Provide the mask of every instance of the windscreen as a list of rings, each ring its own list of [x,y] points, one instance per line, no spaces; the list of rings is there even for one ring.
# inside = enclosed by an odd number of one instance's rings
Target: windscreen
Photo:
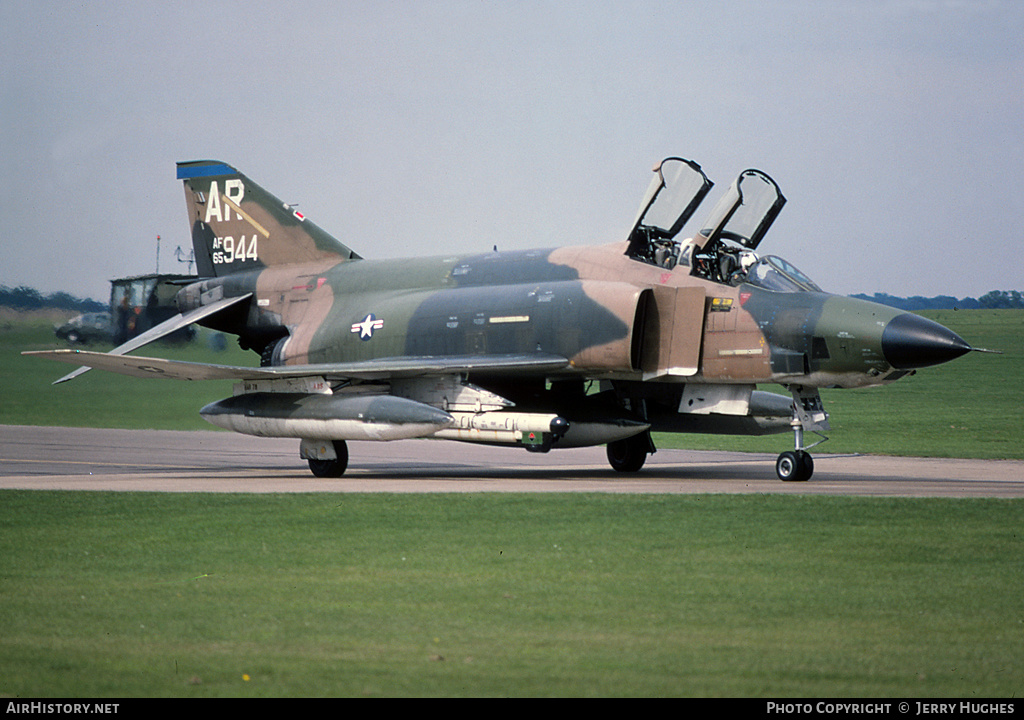
[[[764,289],[781,292],[822,292],[821,288],[815,284],[812,280],[789,262],[778,256],[766,256],[759,259],[749,267],[743,281]]]

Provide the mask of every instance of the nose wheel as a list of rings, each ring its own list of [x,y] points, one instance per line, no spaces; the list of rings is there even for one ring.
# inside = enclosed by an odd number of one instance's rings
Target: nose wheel
[[[776,472],[780,480],[787,481],[800,482],[809,480],[814,470],[814,464],[812,456],[806,450],[796,450],[781,453],[776,462]]]

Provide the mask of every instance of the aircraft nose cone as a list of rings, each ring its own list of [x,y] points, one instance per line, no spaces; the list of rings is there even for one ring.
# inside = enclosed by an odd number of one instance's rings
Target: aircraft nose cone
[[[906,313],[893,318],[884,329],[881,342],[883,353],[888,363],[895,368],[905,370],[940,364],[955,359],[970,351],[971,347],[960,336],[938,323],[911,313]]]

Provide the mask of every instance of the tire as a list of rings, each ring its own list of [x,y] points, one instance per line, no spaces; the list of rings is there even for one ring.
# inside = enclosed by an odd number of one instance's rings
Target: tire
[[[802,456],[802,464],[803,468],[802,473],[802,480],[805,481],[809,480],[812,476],[814,471],[814,462],[812,456],[808,453],[804,451],[800,451],[798,454]]]
[[[619,472],[637,472],[643,467],[649,451],[650,443],[645,432],[625,439],[608,443],[606,447],[607,458],[612,468]]]
[[[788,451],[779,455],[776,464],[777,475],[781,481],[800,482],[809,480],[814,470],[813,459],[806,451]]]
[[[347,469],[348,459],[348,455],[347,444],[343,441],[333,441],[333,445],[337,456],[337,459],[323,460],[308,458],[308,464],[313,475],[319,478],[337,478],[342,476]]]

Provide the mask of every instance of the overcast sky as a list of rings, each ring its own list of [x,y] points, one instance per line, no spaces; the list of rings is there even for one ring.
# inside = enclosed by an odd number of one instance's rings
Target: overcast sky
[[[1024,165],[1024,4],[1015,0],[956,0],[532,2],[508,0],[365,2],[199,2],[3,0],[0,9],[0,282],[106,300],[111,278],[156,270],[167,272],[185,272],[174,251],[191,249],[183,190],[175,175],[175,161],[212,158],[232,164],[364,256],[382,258],[610,242],[624,239],[657,160],[672,154],[695,160],[717,184],[702,211],[747,167],[762,169],[777,181],[789,201],[759,250],[784,256],[833,293],[979,296],[993,289],[1024,289],[1024,200],[1014,188]]]

